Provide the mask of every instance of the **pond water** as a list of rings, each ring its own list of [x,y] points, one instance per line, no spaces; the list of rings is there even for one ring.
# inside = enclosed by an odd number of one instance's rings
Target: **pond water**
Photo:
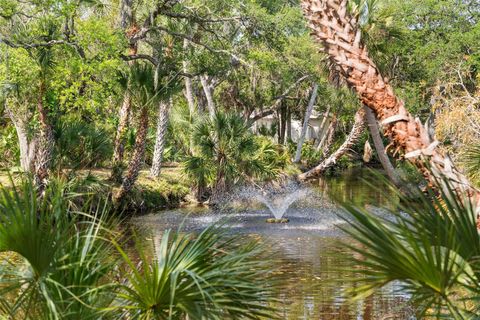
[[[377,208],[391,202],[390,196],[377,192],[377,188],[365,183],[364,179],[370,175],[364,171],[346,173],[343,177],[314,183],[307,188],[308,192],[291,205],[286,211],[285,216],[291,222],[284,224],[271,224],[264,221],[273,214],[249,191],[234,205],[215,210],[204,208],[188,208],[168,210],[138,218],[135,222],[142,231],[160,235],[166,228],[176,228],[183,223],[183,230],[201,230],[213,222],[229,216],[228,226],[232,232],[245,234],[245,238],[253,238],[265,243],[273,255],[277,268],[276,274],[282,281],[282,286],[278,293],[281,303],[275,306],[283,319],[366,319],[413,319],[412,311],[407,302],[409,297],[402,293],[398,284],[392,284],[365,300],[353,302],[345,297],[345,291],[358,285],[359,275],[352,271],[353,265],[350,253],[340,244],[350,240],[338,227],[345,222],[338,216],[344,213],[331,199],[333,197],[342,201],[350,201],[358,205],[368,206],[372,210],[377,210],[379,214],[387,214]]]

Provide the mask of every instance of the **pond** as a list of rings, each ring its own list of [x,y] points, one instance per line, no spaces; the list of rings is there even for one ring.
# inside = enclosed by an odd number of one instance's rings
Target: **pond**
[[[282,281],[281,289],[277,292],[280,302],[275,307],[283,319],[413,319],[413,313],[408,303],[408,296],[402,293],[400,284],[392,284],[366,299],[354,302],[345,298],[345,291],[358,285],[359,275],[354,272],[351,253],[341,245],[342,241],[349,242],[349,238],[338,227],[345,223],[340,216],[344,212],[331,200],[333,194],[336,199],[353,202],[357,205],[365,205],[381,214],[387,213],[375,208],[389,204],[392,199],[383,193],[377,192],[377,188],[365,182],[364,178],[371,177],[366,171],[347,172],[340,178],[318,181],[308,186],[306,194],[301,192],[297,200],[286,210],[285,217],[291,221],[285,224],[266,224],[265,219],[272,217],[270,210],[250,191],[243,197],[236,197],[228,202],[237,204],[214,210],[205,208],[187,208],[163,211],[138,218],[135,222],[143,232],[152,232],[153,236],[161,234],[166,228],[176,228],[183,223],[183,230],[201,230],[211,223],[229,216],[228,226],[232,232],[243,234],[245,239],[254,238],[266,244],[273,255],[277,267],[276,274]],[[284,194],[280,194],[279,198],[286,198]]]

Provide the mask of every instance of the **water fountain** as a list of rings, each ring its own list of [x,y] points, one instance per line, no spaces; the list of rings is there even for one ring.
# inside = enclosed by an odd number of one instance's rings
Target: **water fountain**
[[[299,189],[292,192],[287,193],[283,192],[278,194],[264,195],[261,194],[256,196],[256,199],[267,206],[272,214],[273,214],[274,218],[270,218],[265,221],[271,223],[288,223],[290,219],[284,218],[285,213],[292,204],[299,199],[308,196],[309,191],[305,189]]]

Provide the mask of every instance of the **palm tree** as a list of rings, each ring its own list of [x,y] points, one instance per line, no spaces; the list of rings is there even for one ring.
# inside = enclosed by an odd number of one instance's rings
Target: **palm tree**
[[[51,167],[54,147],[55,142],[54,139],[53,129],[49,119],[48,113],[45,107],[45,96],[47,88],[47,79],[55,64],[53,60],[53,53],[51,48],[44,47],[42,48],[37,48],[35,52],[32,54],[40,68],[39,79],[39,84],[37,102],[37,110],[39,117],[40,126],[38,136],[36,140],[37,142],[34,166],[35,168],[34,173],[35,181],[40,193],[45,188]],[[48,27],[49,35],[53,34],[54,30]]]
[[[429,182],[434,183],[442,176],[448,177],[452,182],[454,188],[465,192],[471,196],[474,203],[480,203],[480,191],[474,187],[462,173],[456,169],[449,158],[436,148],[438,141],[432,140],[424,126],[407,111],[402,100],[395,95],[393,89],[370,58],[366,47],[362,42],[362,31],[358,23],[360,14],[352,15],[347,8],[348,0],[302,0],[302,6],[309,25],[312,30],[316,40],[322,43],[324,50],[335,62],[342,72],[348,83],[357,93],[362,103],[373,110],[377,118],[384,127],[384,132],[391,142],[391,148],[396,155],[404,157],[416,166]]]
[[[159,91],[155,85],[155,71],[152,66],[144,63],[135,63],[130,68],[127,81],[125,82],[132,98],[140,110],[135,141],[133,149],[133,153],[128,165],[127,171],[123,179],[120,190],[115,197],[115,202],[119,202],[125,195],[131,191],[137,179],[144,161],[149,118],[149,109],[159,100]]]
[[[236,183],[254,178],[276,178],[279,173],[278,169],[286,164],[286,161],[273,161],[265,155],[272,154],[281,159],[273,144],[260,144],[252,133],[242,117],[235,114],[225,113],[216,113],[213,118],[207,117],[194,128],[194,140],[198,145],[198,152],[194,155],[187,157],[184,163],[185,172],[196,182],[197,196],[200,200],[207,187],[211,186],[214,197],[226,191]]]
[[[438,193],[430,189],[426,195],[418,189],[411,192],[417,197],[415,202],[398,192],[400,207],[392,206],[397,209],[388,215],[378,216],[364,209],[345,204],[350,217],[346,220],[350,226],[343,229],[354,238],[357,243],[344,244],[357,254],[355,260],[359,267],[359,272],[365,275],[364,284],[359,286],[353,293],[358,296],[370,295],[377,289],[397,280],[402,284],[402,292],[410,294],[414,305],[419,308],[420,318],[426,316],[443,317],[453,319],[474,319],[480,310],[478,302],[480,295],[480,235],[477,231],[475,205],[468,201],[468,196],[457,192],[452,187],[448,179],[436,182],[447,186]]]

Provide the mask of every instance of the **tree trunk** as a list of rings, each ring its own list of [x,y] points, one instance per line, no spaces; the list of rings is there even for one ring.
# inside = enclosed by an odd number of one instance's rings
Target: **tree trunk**
[[[321,149],[324,142],[327,136],[328,130],[328,128],[326,128],[328,117],[329,119],[330,114],[331,106],[329,105],[326,112],[325,111],[324,117],[322,121],[320,126],[319,139],[318,143],[316,147],[316,151],[318,151]]]
[[[47,185],[53,158],[54,138],[53,130],[49,121],[47,112],[44,107],[43,97],[45,93],[45,89],[44,84],[41,84],[37,105],[37,109],[39,116],[40,127],[37,139],[38,143],[36,152],[34,165],[35,169],[34,174],[34,180],[39,192],[42,193]]]
[[[215,113],[216,113],[216,109],[213,97],[213,88],[209,85],[208,81],[208,77],[205,75],[201,75],[200,78],[203,90],[204,90],[205,96],[207,100],[207,105],[210,117],[214,117]]]
[[[284,103],[282,101],[282,106],[279,111],[280,130],[279,135],[279,144],[283,144],[285,143],[286,123],[286,107]]]
[[[374,114],[372,110],[367,107],[364,107],[367,121],[369,129],[374,145],[376,151],[380,161],[390,180],[397,186],[401,186],[401,180],[390,161],[383,144],[382,138],[381,138],[377,121]]]
[[[437,147],[439,142],[431,138],[419,119],[415,119],[406,109],[403,101],[398,98],[386,78],[382,76],[374,63],[369,57],[367,49],[361,41],[361,31],[358,26],[357,19],[349,14],[347,8],[348,0],[302,0],[302,6],[309,25],[312,30],[316,40],[322,43],[325,51],[334,61],[341,70],[347,82],[357,93],[362,103],[374,111],[377,119],[381,121],[384,128],[384,134],[390,139],[391,143],[386,149],[392,148],[395,156],[405,158],[415,165],[432,186],[438,186],[438,181],[445,178],[449,180],[452,187],[470,197],[475,206],[476,214],[480,213],[480,190],[474,187],[464,175],[453,164],[450,158],[441,152]]]
[[[330,150],[333,144],[336,128],[338,122],[337,115],[333,113],[332,119],[328,128],[326,135],[325,145],[323,148],[323,157],[321,158],[325,158],[329,153],[330,155]]]
[[[117,183],[122,183],[123,165],[124,151],[131,107],[131,97],[127,89],[124,94],[122,105],[119,111],[119,118],[114,145],[112,161],[112,165],[111,179]],[[128,39],[133,35],[130,29],[135,29],[135,19],[133,9],[133,0],[121,0],[120,11],[120,26]],[[128,55],[133,55],[137,54],[138,48],[137,43],[129,43],[129,50]],[[130,66],[133,62],[133,61],[127,62]]]
[[[32,173],[34,168],[34,162],[36,151],[36,146],[35,139],[29,140],[28,135],[28,121],[14,114],[12,110],[6,104],[5,106],[6,114],[11,120],[16,130],[19,145],[20,153],[20,165],[21,169],[25,172]]]
[[[129,117],[131,105],[131,99],[130,95],[127,90],[124,94],[124,99],[121,107],[119,111],[119,123],[118,123],[116,135],[114,143],[114,149],[112,162],[112,166],[111,179],[119,184],[122,181],[124,149],[125,147],[126,135],[128,127]]]
[[[290,108],[287,107],[286,112],[286,143],[289,143],[291,140],[292,142],[292,134],[291,136],[292,128],[292,117]]]
[[[123,199],[123,197],[131,191],[139,175],[142,165],[143,165],[145,152],[148,126],[148,107],[143,107],[141,111],[136,137],[133,154],[128,166],[127,172],[123,180],[121,188],[115,199],[117,203]]]
[[[298,179],[303,181],[304,180],[315,178],[322,174],[327,169],[331,167],[344,155],[348,153],[351,149],[360,139],[363,132],[365,128],[365,113],[363,108],[358,110],[355,116],[355,121],[351,131],[344,143],[331,155],[327,159],[323,161],[317,166],[309,171],[302,174],[298,176]]]
[[[195,103],[193,94],[192,79],[189,77],[185,76],[184,78],[185,82],[185,97],[186,97],[189,109],[190,114],[191,118],[195,112]],[[189,70],[188,66],[188,62],[187,60],[183,60],[182,65],[183,63],[183,72],[188,75]],[[190,42],[186,39],[184,39],[183,48],[185,52],[188,48]]]
[[[159,105],[158,118],[156,135],[156,139],[152,163],[152,167],[150,173],[152,177],[156,178],[160,176],[161,166],[162,164],[165,141],[167,131],[169,115],[169,111],[171,107],[171,101],[162,101]]]
[[[294,160],[295,163],[298,163],[301,159],[301,154],[303,145],[307,131],[308,127],[309,120],[311,116],[315,102],[317,97],[318,89],[318,84],[315,84],[312,90],[312,94],[308,105],[306,111],[303,124],[302,131],[297,143],[297,148]]]

